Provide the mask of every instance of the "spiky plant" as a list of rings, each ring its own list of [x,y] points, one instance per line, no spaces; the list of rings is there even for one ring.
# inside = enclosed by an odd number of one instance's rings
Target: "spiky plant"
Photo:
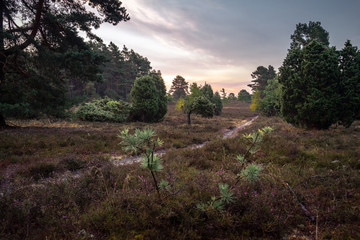
[[[129,129],[125,129],[121,131],[119,137],[122,139],[121,144],[123,147],[123,151],[138,154],[144,154],[141,164],[142,167],[150,170],[159,199],[160,197],[160,193],[158,184],[155,176],[155,172],[160,172],[163,168],[160,157],[155,154],[155,148],[162,145],[164,143],[159,138],[155,139],[156,133],[153,129],[147,128],[142,130],[138,129],[135,130],[134,134],[129,134]]]

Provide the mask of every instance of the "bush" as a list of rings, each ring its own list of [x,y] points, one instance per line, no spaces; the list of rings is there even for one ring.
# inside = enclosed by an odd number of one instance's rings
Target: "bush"
[[[146,122],[157,122],[162,121],[167,111],[167,103],[166,90],[164,82],[161,76],[157,73],[153,73],[153,74],[141,77],[136,80],[133,87],[131,91],[132,106],[131,111],[131,116],[132,120],[136,120]]]
[[[120,100],[118,101],[114,101],[107,97],[103,99],[96,99],[90,102],[82,104],[76,112],[77,117],[81,120],[86,121],[112,122],[124,122],[128,119],[130,111],[130,105],[125,102]]]

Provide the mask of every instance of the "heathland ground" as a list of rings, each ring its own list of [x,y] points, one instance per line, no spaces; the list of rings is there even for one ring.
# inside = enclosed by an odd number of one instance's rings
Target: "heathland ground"
[[[350,128],[333,126],[328,130],[306,130],[295,128],[277,117],[268,118],[261,116],[237,133],[236,137],[223,139],[224,132],[231,130],[252,118],[256,114],[249,109],[248,104],[235,101],[224,105],[222,116],[206,119],[192,115],[192,126],[186,124],[186,115],[175,110],[175,105],[169,105],[167,114],[163,122],[151,124],[137,122],[126,124],[63,121],[51,119],[27,121],[11,120],[7,123],[18,126],[0,131],[0,239],[232,239],[360,239],[360,203],[360,121],[355,122]],[[163,168],[156,176],[159,181],[164,180],[158,197],[149,171],[140,167],[138,163],[116,166],[112,162],[113,157],[127,158],[120,145],[119,130],[129,128],[131,133],[136,128],[143,129],[147,127],[152,128],[164,143],[158,150],[167,150],[162,156]],[[236,156],[247,153],[248,141],[243,135],[255,132],[266,126],[272,127],[273,131],[265,136],[257,152],[247,158],[245,163],[240,163]],[[249,163],[262,167],[257,179],[250,180],[240,174]],[[219,184],[227,184],[231,196],[218,207],[215,203],[222,195]],[[205,143],[204,147],[193,149],[188,146]]]

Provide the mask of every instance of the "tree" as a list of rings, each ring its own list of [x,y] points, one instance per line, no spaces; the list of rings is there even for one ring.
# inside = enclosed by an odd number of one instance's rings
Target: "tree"
[[[105,64],[101,67],[102,73],[102,81],[96,83],[96,92],[102,96],[106,96],[117,99],[120,98],[124,100],[130,100],[130,92],[136,78],[150,74],[152,68],[147,58],[140,55],[133,50],[128,50],[125,45],[121,51],[114,43],[110,42],[108,46],[104,44],[92,44],[92,49],[105,58]]]
[[[187,114],[187,122],[190,126],[191,122],[191,114],[193,113],[201,115],[203,117],[212,117],[214,114],[214,110],[215,106],[204,94],[205,91],[206,93],[209,89],[202,91],[202,87],[197,85],[197,83],[193,83],[190,88],[191,92],[192,93],[187,96],[186,96],[183,107],[184,112]]]
[[[265,88],[264,91],[264,98],[260,99],[259,102],[258,110],[263,114],[267,116],[272,116],[279,115],[281,110],[281,84],[280,86],[277,76],[276,78],[272,80],[268,80],[268,84]]]
[[[228,99],[232,100],[236,100],[237,99],[234,93],[229,93]]]
[[[154,70],[149,74],[152,76],[153,80],[154,81],[158,96],[158,111],[154,117],[154,118],[156,122],[164,120],[163,119],[167,112],[168,101],[165,84],[160,71],[156,71]]]
[[[352,46],[351,42],[348,40],[345,44],[344,48],[340,52],[340,58],[339,62],[340,70],[340,89],[339,87],[340,95],[340,107],[341,111],[339,111],[340,116],[339,117],[340,123],[347,127],[351,125],[354,120],[360,117],[360,53],[356,47]]]
[[[212,103],[214,95],[211,85],[210,85],[206,83],[205,84],[202,88],[201,86],[201,91],[204,96],[207,97]]]
[[[291,44],[290,48],[293,49],[298,47],[302,48],[309,44],[311,41],[315,40],[326,46],[329,46],[329,33],[321,26],[321,22],[315,22],[309,21],[309,24],[303,23],[298,23],[294,32],[291,36],[292,41]]]
[[[249,92],[248,92],[244,89],[242,89],[238,94],[238,100],[241,101],[246,102],[250,102],[251,100],[251,96]]]
[[[132,107],[131,116],[133,120],[137,120],[145,122],[156,122],[161,121],[166,113],[167,109],[166,89],[165,88],[164,82],[159,73],[153,73],[149,75],[137,78],[131,91]]]
[[[317,41],[313,41],[302,48],[297,48],[290,50],[280,69],[279,81],[282,85],[282,114],[286,121],[300,127],[309,128],[326,129],[332,124],[338,122],[339,100],[339,95],[338,93],[340,72],[338,66],[338,54],[335,48],[330,48]]]
[[[226,95],[227,95],[225,90],[223,87],[220,92],[221,93],[221,97],[224,101],[226,99]]]
[[[172,85],[169,92],[173,94],[174,99],[177,100],[181,97],[185,98],[188,93],[189,95],[188,88],[188,84],[182,76],[178,75],[173,79],[172,84]]]
[[[269,65],[268,68],[267,68],[263,66],[258,66],[256,70],[257,71],[252,72],[251,76],[253,80],[251,82],[253,83],[248,85],[250,87],[251,87],[253,92],[258,91],[260,92],[260,96],[262,99],[263,95],[263,92],[267,84],[268,80],[274,79],[276,75],[276,73],[273,66]]]
[[[219,92],[215,92],[213,99],[213,102],[215,106],[214,113],[214,114],[218,116],[219,115],[221,114],[223,107],[222,101],[220,96]]]
[[[259,110],[259,103],[261,98],[260,95],[260,91],[255,91],[252,96],[252,98],[250,108],[252,111],[256,111]]]
[[[11,94],[7,91],[14,79],[21,79],[26,87],[23,87],[28,98],[26,102],[4,102],[5,99],[1,99],[1,104],[7,104],[11,109],[21,105],[28,105],[29,110],[33,105],[32,96],[44,104],[51,103],[47,98],[50,94],[54,100],[64,95],[64,85],[71,75],[82,77],[90,74],[94,76],[98,71],[98,59],[93,55],[84,41],[78,34],[79,30],[86,33],[89,39],[101,40],[91,32],[92,28],[99,28],[101,23],[106,22],[116,25],[121,21],[128,21],[129,17],[121,2],[116,0],[108,0],[104,1],[90,0],[58,1],[42,0],[34,1],[26,0],[20,1],[11,0],[0,2],[0,88],[1,94]],[[38,65],[35,58],[51,60],[53,67]],[[0,125],[5,126],[4,112],[0,112]],[[55,106],[64,107],[65,101],[60,101],[52,107],[46,109],[52,110]],[[87,5],[98,10],[98,15],[88,10]],[[95,64],[91,69],[85,59]],[[36,107],[35,111],[42,111],[45,109]],[[80,67],[79,64],[85,66],[85,68]]]
[[[186,115],[187,113],[187,122],[189,126],[191,123],[191,114],[193,113],[201,115],[202,117],[209,118],[213,117],[215,105],[208,100],[205,96],[198,96],[200,97],[190,98],[186,98],[184,106]]]

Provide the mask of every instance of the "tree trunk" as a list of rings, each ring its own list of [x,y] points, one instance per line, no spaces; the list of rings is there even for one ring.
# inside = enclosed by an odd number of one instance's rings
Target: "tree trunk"
[[[191,117],[191,112],[190,112],[188,113],[187,114],[187,121],[188,125],[191,125],[191,120],[190,115]]]

